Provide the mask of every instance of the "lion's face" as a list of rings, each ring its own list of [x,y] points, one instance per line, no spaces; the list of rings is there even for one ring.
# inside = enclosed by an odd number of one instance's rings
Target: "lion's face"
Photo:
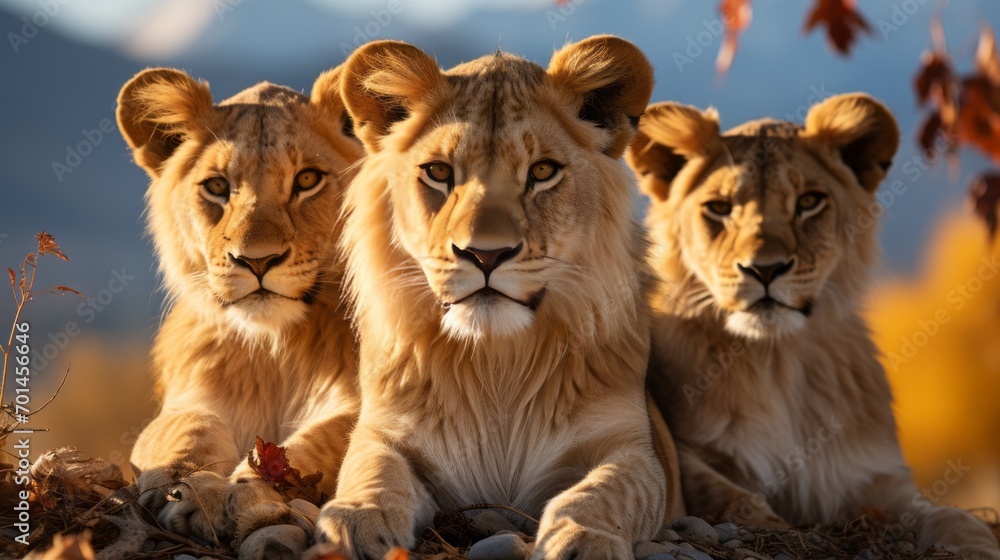
[[[630,159],[655,202],[650,221],[657,238],[671,238],[660,246],[674,257],[660,256],[658,268],[679,268],[667,277],[678,286],[678,308],[684,313],[713,312],[723,317],[727,330],[751,338],[767,338],[794,332],[806,326],[816,305],[834,305],[830,293],[854,289],[838,272],[860,275],[865,267],[854,264],[869,258],[871,232],[853,236],[852,225],[859,229],[858,219],[874,200],[872,194],[887,169],[899,137],[889,112],[867,97],[844,96],[813,109],[805,129],[777,121],[754,121],[721,135],[711,130],[715,118],[684,107],[659,105],[651,107],[641,137],[633,142]],[[678,140],[678,129],[703,132],[697,143],[687,136]],[[837,130],[814,129],[824,125]]]
[[[427,286],[438,306],[444,331],[457,338],[478,339],[491,335],[505,336],[525,330],[550,298],[565,296],[565,286],[575,284],[592,264],[589,240],[604,217],[610,184],[623,184],[614,153],[620,154],[628,137],[619,139],[631,126],[625,112],[641,110],[643,101],[622,101],[620,91],[607,98],[606,114],[595,113],[615,134],[600,131],[593,122],[580,118],[582,96],[561,83],[564,78],[522,59],[498,53],[441,73],[436,66],[426,68],[427,98],[405,101],[421,104],[391,130],[370,139],[373,156],[364,174],[377,165],[391,203],[394,240],[410,260],[408,282]],[[365,138],[365,128],[392,109],[376,108],[385,113],[367,114],[367,98],[355,101],[346,100],[359,127],[359,137]],[[643,81],[649,86],[651,79],[609,74],[608,81]],[[351,76],[351,61],[345,69],[345,91]],[[643,83],[629,96],[642,96]]]
[[[136,152],[136,159],[154,177],[149,193],[150,224],[171,295],[196,303],[212,315],[220,312],[244,334],[278,331],[303,319],[323,285],[336,253],[341,175],[360,154],[360,146],[341,132],[343,110],[336,92],[337,75],[321,77],[312,100],[288,89],[263,82],[214,107],[205,86],[174,70],[151,70],[137,76],[123,89],[120,120],[124,134]],[[177,122],[170,121],[185,111],[191,112]],[[158,138],[149,131],[159,131],[163,139],[154,145]]]

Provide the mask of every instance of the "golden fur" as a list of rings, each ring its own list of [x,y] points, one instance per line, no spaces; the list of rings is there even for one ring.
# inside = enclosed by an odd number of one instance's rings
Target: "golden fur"
[[[154,511],[164,527],[210,539],[235,529],[238,538],[277,517],[272,506],[265,515],[250,506],[281,498],[247,468],[245,458],[256,436],[287,446],[290,461],[305,474],[323,472],[320,490],[332,495],[347,435],[359,407],[356,342],[340,302],[343,266],[336,261],[343,172],[363,154],[359,142],[345,134],[346,116],[340,96],[338,69],[319,77],[310,96],[264,82],[214,106],[208,86],[175,69],[151,69],[139,73],[121,89],[118,122],[136,161],[153,179],[147,193],[149,225],[171,305],[154,344],[153,359],[163,408],[139,437],[130,460],[140,472],[141,502]],[[221,183],[202,184],[212,176],[228,180],[229,195],[219,196]],[[313,168],[323,175],[298,175]]]
[[[829,523],[853,520],[866,507],[881,508],[899,516],[891,536],[918,533],[920,546],[940,545],[970,558],[1000,558],[995,540],[984,525],[963,511],[932,505],[914,486],[898,445],[888,383],[858,306],[877,256],[877,241],[867,211],[900,141],[894,118],[882,105],[863,94],[837,96],[812,108],[803,127],[771,120],[753,121],[721,135],[716,114],[667,102],[649,107],[627,157],[653,201],[648,221],[656,246],[652,262],[663,283],[654,301],[655,318],[651,385],[677,438],[687,506],[694,514],[764,525]]]
[[[658,459],[653,437],[664,443],[664,459],[674,464],[670,436],[653,435],[643,386],[649,347],[644,235],[634,216],[634,185],[620,159],[652,89],[652,69],[633,45],[614,37],[596,37],[558,50],[548,68],[499,52],[442,72],[430,57],[408,44],[386,41],[362,46],[344,65],[345,102],[369,154],[348,190],[343,244],[347,253],[349,283],[361,345],[362,413],[348,449],[336,498],[321,511],[316,538],[333,542],[357,557],[375,558],[394,545],[411,546],[437,510],[485,502],[509,505],[542,520],[533,558],[630,558],[633,542],[651,538],[680,502]],[[451,183],[435,181],[422,166],[438,161],[453,170]],[[550,160],[563,168],[539,181],[534,164]]]

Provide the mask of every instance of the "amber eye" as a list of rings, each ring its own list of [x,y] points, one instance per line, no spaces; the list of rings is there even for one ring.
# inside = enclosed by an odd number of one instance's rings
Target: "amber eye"
[[[312,189],[319,185],[325,174],[318,170],[310,168],[300,171],[295,177],[294,188],[299,191],[303,191]]]
[[[534,163],[529,169],[527,187],[536,190],[543,190],[551,187],[558,183],[561,178],[562,165],[551,160],[545,159]]]
[[[216,176],[217,177],[212,177],[201,182],[202,187],[207,194],[214,197],[228,199],[230,194],[230,184],[225,178]]]
[[[422,171],[420,179],[426,185],[442,192],[447,195],[454,188],[454,169],[449,165],[440,161],[436,161],[419,166]]]
[[[804,194],[799,197],[796,204],[798,213],[803,214],[814,214],[822,208],[827,197],[827,195],[823,193],[815,191],[811,191]]]
[[[714,218],[723,218],[729,216],[732,211],[732,205],[729,201],[721,200],[712,200],[704,203],[704,208],[709,215]]]

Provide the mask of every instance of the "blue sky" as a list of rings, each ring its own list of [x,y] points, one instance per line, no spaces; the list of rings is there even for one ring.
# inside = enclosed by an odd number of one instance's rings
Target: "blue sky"
[[[546,64],[554,48],[596,33],[613,33],[636,42],[655,64],[657,79],[653,100],[672,99],[702,107],[715,105],[726,128],[762,116],[798,119],[817,96],[864,90],[885,101],[897,116],[905,139],[890,178],[905,181],[907,191],[891,204],[882,232],[887,265],[885,274],[910,274],[916,269],[929,232],[943,212],[960,208],[969,177],[987,164],[981,157],[965,149],[957,181],[939,164],[915,178],[902,170],[917,152],[912,138],[919,119],[911,86],[921,52],[929,45],[929,21],[941,4],[934,0],[859,0],[859,8],[875,28],[846,60],[830,51],[822,34],[802,34],[807,2],[759,0],[730,74],[720,81],[713,67],[720,40],[714,0],[574,0],[560,10],[551,0],[167,0],[0,0],[0,28],[7,40],[0,47],[0,190],[0,264],[13,264],[32,246],[31,235],[43,228],[55,234],[74,261],[46,264],[45,278],[97,294],[121,267],[136,278],[93,322],[94,328],[147,336],[155,326],[160,302],[150,244],[143,236],[142,197],[148,179],[133,163],[115,127],[107,129],[117,91],[132,74],[146,66],[176,66],[210,82],[217,101],[264,79],[307,91],[318,73],[339,63],[357,42],[393,37],[418,44],[447,66],[502,48]],[[1000,4],[994,0],[968,0],[949,4],[942,12],[949,45],[961,68],[968,69],[981,23],[1000,24]],[[40,320],[59,322],[78,315],[75,302],[60,298],[36,306]],[[89,153],[76,162],[66,148],[91,143]],[[54,171],[53,163],[68,164],[76,163],[67,174]],[[42,22],[35,35],[22,18]],[[8,309],[0,297],[0,317]]]

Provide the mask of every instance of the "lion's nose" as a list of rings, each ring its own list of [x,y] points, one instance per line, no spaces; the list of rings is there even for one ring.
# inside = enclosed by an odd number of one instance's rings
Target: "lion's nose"
[[[779,277],[788,273],[792,268],[794,264],[794,259],[787,261],[767,264],[757,263],[753,263],[748,266],[738,265],[739,270],[745,274],[756,279],[766,287]]]
[[[506,247],[495,249],[481,249],[471,246],[463,249],[453,244],[452,249],[456,257],[469,261],[482,271],[488,276],[493,271],[502,264],[516,257],[521,251],[523,247],[523,243],[519,243],[516,247]]]
[[[228,253],[229,260],[235,265],[249,269],[257,278],[260,282],[268,271],[284,262],[288,257],[290,253],[290,249],[281,254],[271,254],[263,257],[255,258],[242,255],[235,256],[231,253]]]

